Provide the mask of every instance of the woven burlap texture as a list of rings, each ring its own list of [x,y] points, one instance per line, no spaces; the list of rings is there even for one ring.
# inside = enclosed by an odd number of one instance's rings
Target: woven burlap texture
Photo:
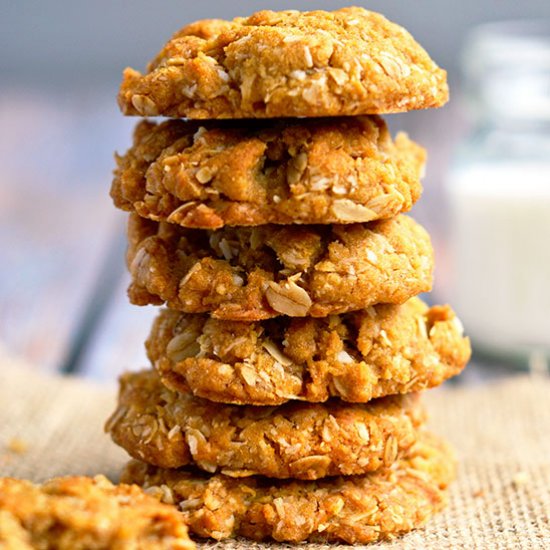
[[[459,479],[452,487],[449,507],[424,528],[393,542],[369,546],[373,548],[433,549],[454,548],[522,549],[550,548],[550,379],[516,376],[506,381],[483,386],[438,389],[427,392],[425,396],[431,415],[431,428],[450,440],[456,448],[460,464]],[[104,473],[115,479],[126,457],[102,431],[103,422],[115,404],[115,385],[106,388],[72,378],[47,377],[3,362],[0,366],[0,475],[42,480],[55,475]],[[277,544],[252,544],[245,541],[227,543],[204,543],[204,548],[273,548],[286,546]],[[322,545],[308,545],[313,549],[326,547]]]

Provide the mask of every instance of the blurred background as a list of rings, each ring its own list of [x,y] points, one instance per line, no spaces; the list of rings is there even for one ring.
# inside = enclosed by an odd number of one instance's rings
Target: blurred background
[[[83,2],[64,0],[14,2],[0,0],[0,259],[0,352],[21,356],[42,370],[74,372],[107,381],[123,370],[146,365],[143,345],[155,309],[129,306],[126,297],[127,276],[124,269],[124,215],[114,209],[108,196],[114,152],[128,148],[135,120],[120,116],[115,99],[122,69],[127,65],[141,70],[173,32],[194,19],[246,15],[261,9],[335,9],[349,4],[341,1],[280,1],[201,2],[132,0]],[[432,233],[437,255],[436,285],[431,301],[452,301],[474,341],[478,366],[493,363],[545,370],[550,346],[550,110],[550,25],[549,0],[510,0],[447,2],[424,0],[410,2],[387,0],[355,3],[379,12],[407,28],[449,74],[452,101],[442,109],[388,117],[393,130],[403,129],[430,151],[424,196],[412,213]],[[486,377],[490,367],[481,366],[465,371],[466,380]],[[519,19],[531,22],[477,29],[482,23]]]

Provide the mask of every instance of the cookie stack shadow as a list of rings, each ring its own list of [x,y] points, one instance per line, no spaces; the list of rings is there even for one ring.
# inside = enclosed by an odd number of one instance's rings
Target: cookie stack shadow
[[[133,457],[121,480],[139,484],[163,500],[179,506],[192,534],[219,539],[242,536],[257,540],[370,542],[399,535],[419,526],[444,506],[446,487],[454,476],[455,462],[447,445],[425,428],[426,417],[419,393],[461,372],[471,353],[460,323],[449,306],[427,306],[417,295],[432,289],[433,253],[427,232],[406,213],[419,197],[426,152],[403,133],[392,138],[380,114],[440,106],[448,100],[445,75],[407,32],[376,14],[356,7],[330,12],[261,12],[246,19],[197,22],[177,32],[143,74],[127,68],[118,100],[124,114],[176,117],[164,122],[141,121],[136,127],[133,146],[117,162],[111,194],[117,207],[129,212],[127,260],[132,279],[128,294],[135,305],[163,304],[145,345],[153,368],[121,377],[118,407],[105,426],[114,440]]]

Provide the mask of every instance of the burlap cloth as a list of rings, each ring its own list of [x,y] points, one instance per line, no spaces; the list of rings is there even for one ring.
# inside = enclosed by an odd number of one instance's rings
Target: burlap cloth
[[[409,549],[476,548],[505,549],[550,548],[550,378],[533,379],[521,376],[493,385],[433,390],[426,393],[433,429],[445,436],[455,445],[461,463],[458,481],[453,485],[449,507],[425,527],[395,542],[370,546],[370,548],[400,548]],[[114,403],[114,386],[107,388],[74,379],[50,378],[36,374],[21,366],[15,366],[0,362],[0,474],[40,480],[56,475],[104,473],[114,479],[127,457],[102,433],[102,425]],[[236,541],[228,544],[205,544],[204,547],[245,548],[285,547],[279,544],[259,545]],[[308,547],[321,548],[322,544]]]

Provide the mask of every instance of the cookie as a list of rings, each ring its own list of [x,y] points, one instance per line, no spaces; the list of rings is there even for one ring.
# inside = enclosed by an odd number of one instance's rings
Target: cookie
[[[15,550],[47,549],[68,550],[120,549],[133,548],[147,550],[157,550],[167,548],[178,550],[193,550],[196,546],[189,538],[183,518],[174,507],[159,503],[157,499],[145,494],[136,486],[125,485],[115,486],[101,475],[94,478],[78,477],[57,478],[40,485],[34,485],[28,481],[5,478],[0,478],[0,547]]]
[[[166,303],[170,308],[190,313],[210,312],[214,318],[253,321],[284,315],[295,317],[319,317],[362,309],[378,303],[402,303],[413,296],[432,289],[433,252],[428,234],[423,228],[409,217],[401,215],[389,220],[360,224],[325,226],[284,226],[270,225],[251,228],[224,228],[213,232],[182,228],[174,224],[153,222],[131,213],[128,230],[129,244],[127,259],[132,280],[129,290],[130,302],[139,305]]]
[[[442,106],[448,99],[446,73],[433,62],[425,51],[407,31],[378,14],[358,7],[350,7],[331,12],[261,11],[246,18],[237,18],[232,21],[210,20],[196,22],[183,28],[173,36],[148,66],[145,75],[128,67],[124,72],[118,100],[122,112],[127,115],[154,116],[158,115],[199,119],[235,118],[308,117],[391,113]]]
[[[136,373],[128,373],[122,377],[118,406],[105,427],[114,441],[135,458],[163,468],[175,468],[193,464],[211,473],[218,471],[232,477],[244,477],[257,474],[275,478],[318,479],[324,476],[362,474],[391,464],[415,443],[419,426],[425,421],[425,414],[416,394],[388,397],[365,404],[347,404],[337,400],[321,404],[292,402],[276,407],[239,406],[218,404],[186,394],[174,392],[164,387],[154,371],[143,371]]]
[[[167,309],[162,310],[154,323],[146,345],[149,356],[165,385],[176,391],[187,392],[216,402],[255,405],[278,405],[292,399],[321,403],[334,396],[349,402],[367,402],[375,398],[431,388],[456,375],[465,367],[470,355],[470,341],[462,336],[462,325],[449,306],[428,307],[419,298],[413,298],[402,305],[379,305],[351,313],[323,318],[294,318],[282,317],[260,322],[243,322],[212,319],[204,314],[187,314]]]
[[[391,467],[364,476],[340,477],[314,481],[278,481],[257,477],[235,479],[219,474],[210,476],[192,471],[162,469],[134,461],[129,463],[122,475],[123,481],[140,484],[150,493],[178,505],[190,530],[201,537],[210,537],[218,540],[241,536],[256,540],[274,539],[281,542],[298,542],[302,541],[364,543],[393,538],[425,524],[430,517],[443,508],[446,501],[446,487],[454,479],[456,467],[453,454],[445,443],[429,433],[423,433],[407,457],[402,458]]]
[[[214,229],[227,225],[246,226],[268,224],[312,224],[364,222],[389,218],[410,209],[421,193],[420,177],[425,163],[425,151],[400,133],[394,143],[384,122],[378,116],[338,119],[314,119],[294,121],[278,121],[273,124],[255,121],[210,124],[202,127],[190,121],[172,120],[158,124],[144,120],[136,127],[133,145],[124,156],[118,156],[111,194],[117,207],[157,221],[167,221],[187,227]]]

